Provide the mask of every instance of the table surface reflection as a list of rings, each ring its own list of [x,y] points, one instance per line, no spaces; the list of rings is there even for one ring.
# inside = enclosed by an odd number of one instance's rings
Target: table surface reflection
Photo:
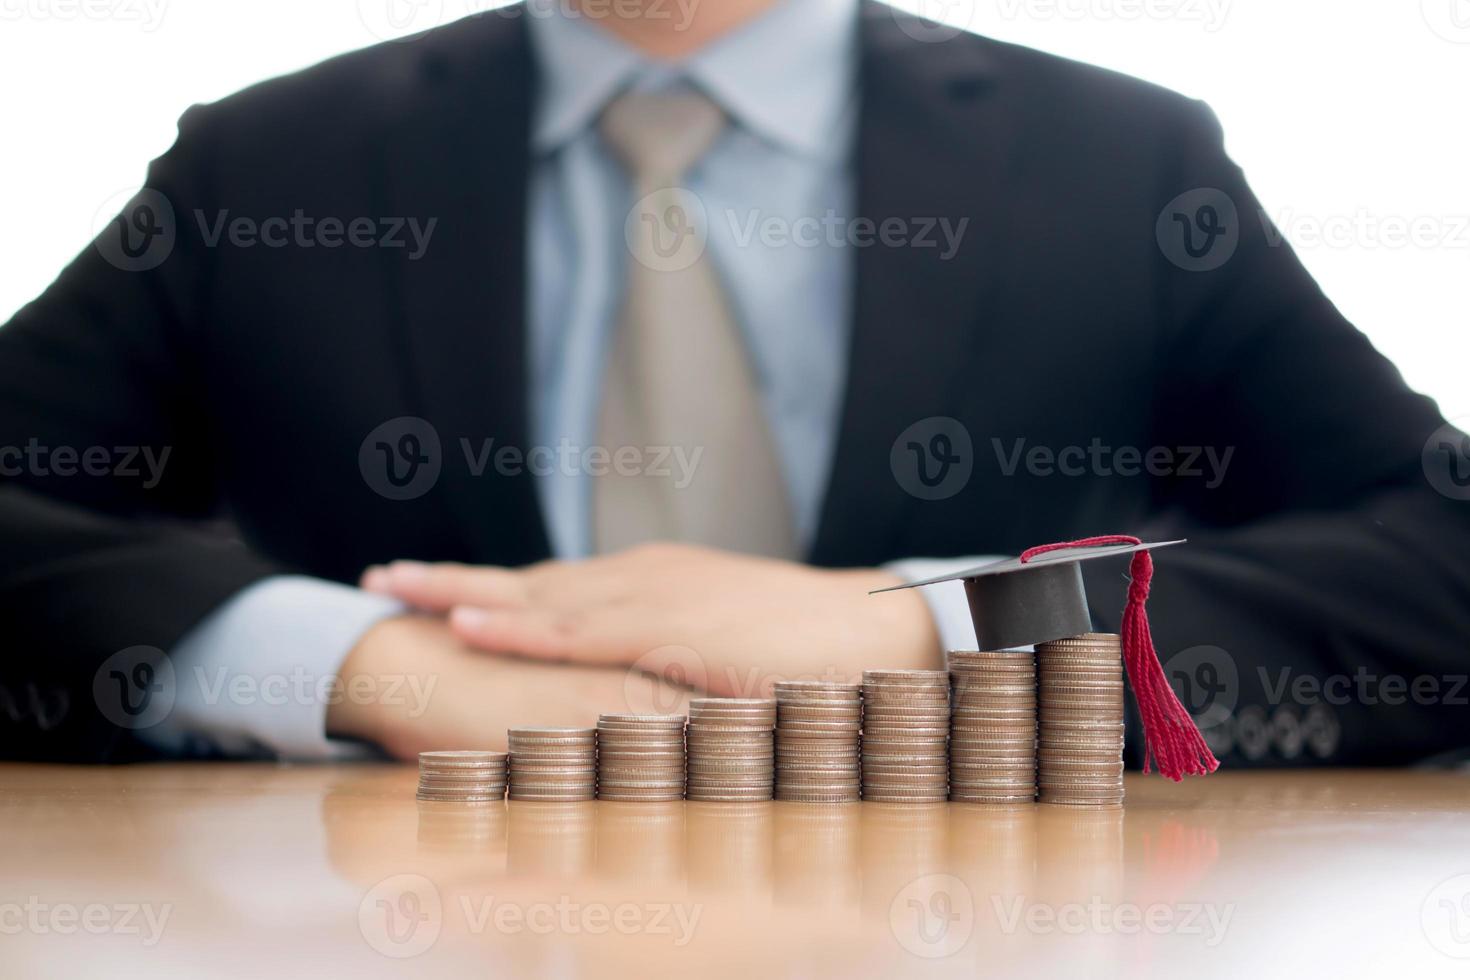
[[[1124,808],[1094,810],[1046,806],[621,803],[455,805],[414,801],[415,770],[397,766],[305,767],[214,765],[84,768],[0,765],[0,972],[7,975],[224,976],[304,975],[691,976],[1161,976],[1470,976],[1470,776],[1376,771],[1224,773],[1178,785],[1130,774]]]

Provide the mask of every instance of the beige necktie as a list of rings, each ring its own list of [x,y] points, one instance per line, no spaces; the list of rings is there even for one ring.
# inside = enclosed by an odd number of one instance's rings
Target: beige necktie
[[[745,346],[705,247],[703,206],[678,184],[687,170],[705,154],[726,123],[720,109],[700,95],[626,94],[611,103],[602,116],[602,136],[630,174],[636,201],[625,228],[629,251],[625,295],[604,378],[598,442],[613,455],[612,472],[595,478],[593,516],[597,551],[607,552],[650,540],[678,540],[773,557],[795,557],[796,547],[787,493]],[[640,451],[641,466],[617,466],[617,452],[626,446]],[[664,467],[653,466],[667,450]]]

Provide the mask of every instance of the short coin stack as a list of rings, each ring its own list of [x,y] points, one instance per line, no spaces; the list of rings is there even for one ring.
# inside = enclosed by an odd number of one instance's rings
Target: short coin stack
[[[861,687],[857,684],[817,681],[776,682],[777,717],[775,734],[776,800],[815,803],[857,802],[860,798],[861,774],[859,753],[862,716]]]
[[[419,754],[419,781],[417,799],[427,801],[472,803],[501,801],[505,798],[507,778],[507,753],[498,751],[461,750],[457,751],[428,751]]]
[[[509,730],[509,799],[514,800],[537,801],[577,801],[594,799],[596,795],[597,761],[597,730],[592,728],[517,728]]]
[[[950,717],[950,684],[947,670],[868,670],[863,673],[863,727],[861,748],[862,792],[863,799],[890,802],[927,802],[947,800],[949,768],[947,743]]]
[[[685,716],[603,713],[598,720],[598,798],[605,800],[654,802],[683,799],[685,784]]]
[[[1041,802],[1076,805],[1119,805],[1123,799],[1124,685],[1120,638],[1115,634],[1090,633],[1036,645],[1039,676],[1039,786]]]
[[[691,700],[687,734],[688,756],[687,798],[692,801],[737,801],[768,800],[772,798],[774,779],[773,732],[776,720],[776,700],[767,699],[703,698]]]
[[[980,803],[1010,803],[1033,802],[1036,796],[1037,770],[1037,697],[1035,655],[1029,651],[954,651],[948,656],[953,687],[950,744],[950,800]]]

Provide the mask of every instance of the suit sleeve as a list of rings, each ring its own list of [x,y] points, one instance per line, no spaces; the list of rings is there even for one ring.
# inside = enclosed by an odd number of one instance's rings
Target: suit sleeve
[[[227,597],[278,569],[235,539],[220,520],[209,414],[200,392],[206,388],[200,309],[209,284],[209,259],[199,239],[182,233],[183,216],[209,199],[207,145],[201,109],[185,114],[177,143],[150,167],[146,187],[45,292],[0,329],[0,612],[6,649],[0,659],[0,724],[6,756],[94,761],[129,757],[140,745],[130,731],[147,689],[126,690],[129,683],[159,676],[163,651]]]
[[[1160,344],[1155,430],[1160,446],[1211,448],[1230,459],[1219,484],[1177,477],[1157,480],[1154,535],[1188,535],[1190,545],[1158,553],[1149,610],[1160,658],[1225,765],[1403,764],[1470,746],[1465,680],[1470,661],[1470,491],[1459,489],[1449,447],[1470,447],[1329,302],[1277,231],[1227,155],[1213,114],[1193,103],[1176,136],[1148,223],[1153,234]],[[1088,587],[1100,623],[1115,629],[1127,585],[1117,568],[1088,568]]]

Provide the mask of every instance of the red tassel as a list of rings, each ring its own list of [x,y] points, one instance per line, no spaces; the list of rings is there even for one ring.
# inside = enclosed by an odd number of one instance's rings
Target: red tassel
[[[1153,642],[1145,608],[1153,571],[1151,555],[1146,549],[1133,553],[1130,564],[1131,579],[1121,626],[1121,642],[1126,670],[1144,728],[1145,737],[1144,772],[1150,772],[1150,759],[1161,774],[1176,782],[1186,775],[1204,775],[1216,770],[1219,764],[1191,717],[1176,696],[1165,675]],[[1124,535],[1106,535],[1033,547],[1023,552],[1019,560],[1024,563],[1039,555],[1060,549],[1141,544],[1140,538]]]

